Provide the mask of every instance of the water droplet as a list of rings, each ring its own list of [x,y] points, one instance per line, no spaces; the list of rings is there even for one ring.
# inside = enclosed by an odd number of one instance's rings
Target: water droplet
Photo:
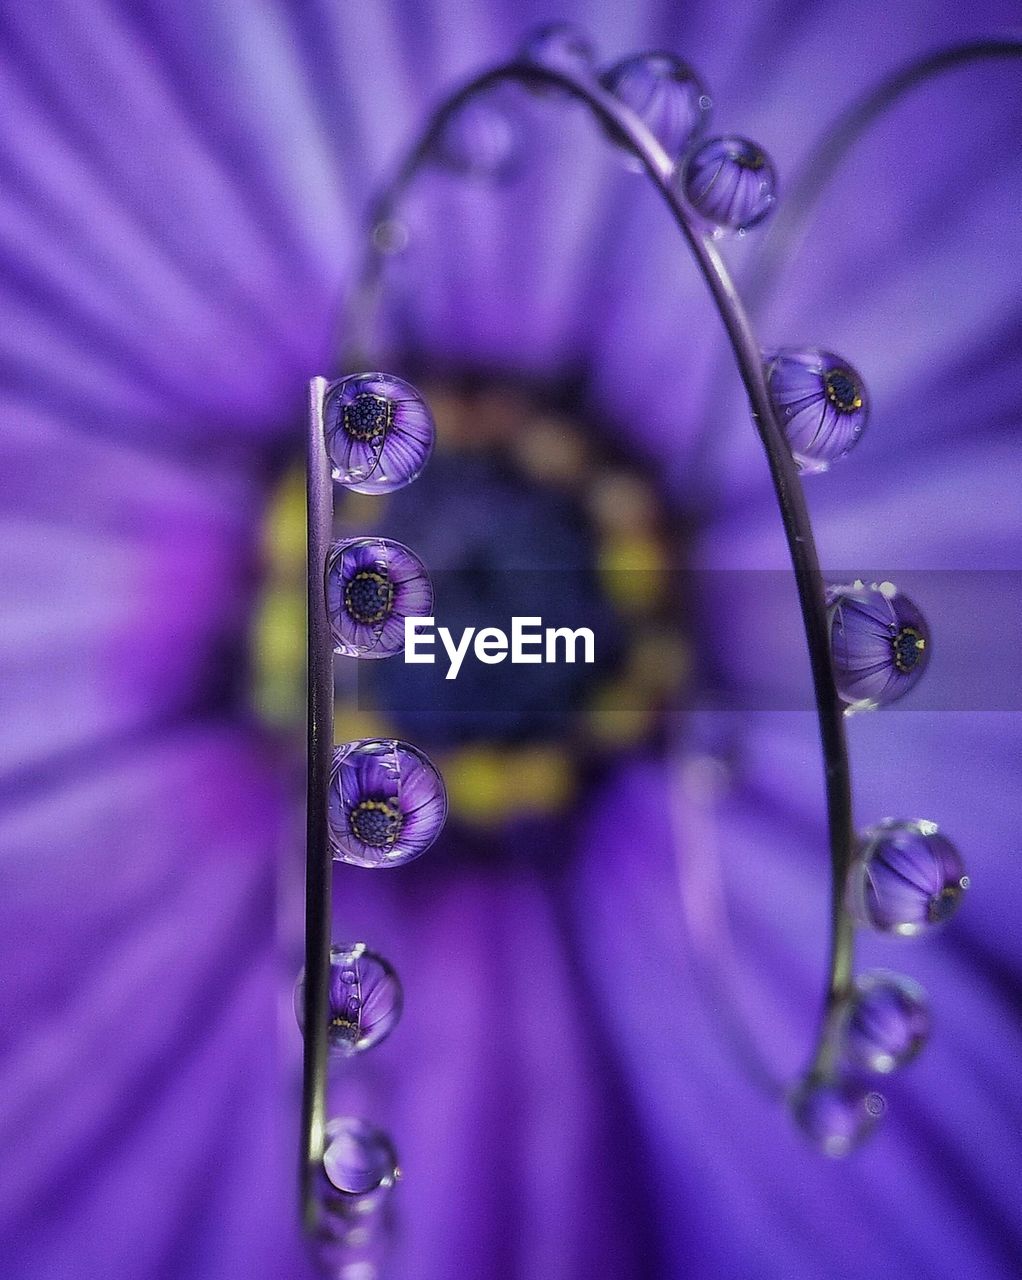
[[[834,354],[818,348],[780,350],[767,356],[765,372],[773,406],[799,469],[804,472],[824,472],[836,460],[846,455],[857,443],[867,424],[869,407],[865,384],[860,376],[850,364]]]
[[[425,567],[411,550],[397,542],[381,538],[367,537],[350,539],[333,544],[328,555],[326,570],[326,601],[335,652],[363,658],[385,658],[401,652],[404,646],[404,624],[407,617],[429,617],[433,608],[433,589]]]
[[[765,152],[754,143],[742,137],[730,136],[710,139],[699,147],[685,164],[683,192],[690,205],[719,230],[744,231],[761,222],[770,212],[776,200],[777,179],[773,164]]]
[[[556,70],[578,75],[586,75],[592,71],[595,57],[594,45],[585,30],[572,23],[560,22],[541,26],[526,37],[521,50],[521,60]],[[545,86],[547,92],[559,92],[555,86]]]
[[[968,884],[960,854],[954,844],[943,835],[933,823],[907,820],[887,820],[865,833],[849,879],[849,906],[860,921],[880,931],[906,936],[918,934],[943,922],[955,911]]]
[[[920,611],[904,594],[857,582],[849,586],[832,586],[827,589],[832,660],[837,692],[852,710],[871,710],[891,703],[907,694],[919,680],[929,661],[932,646],[928,627]]]
[[[856,1081],[848,1079],[825,1079],[810,1077],[799,1085],[793,1094],[790,1103],[794,1119],[807,1138],[823,1153],[834,1158],[845,1157],[869,1135],[883,1110],[874,1100],[882,1095],[866,1089]]]
[[[328,1005],[328,1050],[333,1057],[347,1057],[370,1048],[384,1040],[400,1019],[403,1002],[402,988],[394,968],[380,955],[370,950],[362,943],[331,947]],[[299,1027],[304,1029],[304,969],[295,985],[294,1006]]]
[[[851,1067],[879,1074],[886,1074],[907,1063],[921,1050],[929,1034],[930,1020],[928,1000],[922,987],[908,977],[884,971],[874,971],[858,976],[846,1009],[841,1028],[842,1051],[845,1059]]]
[[[625,58],[609,68],[600,77],[603,86],[639,116],[673,161],[677,160],[703,130],[711,104],[703,86],[689,65],[673,55],[664,53],[646,53]],[[628,167],[642,168],[633,158]]]
[[[432,451],[436,432],[432,415],[422,396],[407,382],[383,373],[366,373],[345,378],[329,384],[324,403],[325,438],[334,480],[345,487],[362,493],[377,494],[394,491],[408,484],[420,474]]]
[[[367,739],[336,748],[328,800],[328,818],[333,856],[338,860],[365,867],[397,866],[417,858],[433,844],[443,827],[447,812],[447,798],[442,778],[426,756],[412,745],[393,739]]]
[[[391,1189],[399,1176],[396,1154],[386,1134],[359,1118],[343,1117],[329,1121],[326,1132],[327,1143],[323,1159],[323,1165],[330,1187],[345,1196],[361,1198]]]
[[[372,229],[372,243],[379,253],[389,256],[396,255],[404,251],[408,244],[410,237],[407,225],[402,221],[393,217],[379,221]]]
[[[503,182],[516,175],[522,159],[522,142],[520,130],[512,115],[509,96],[496,90],[468,98],[447,119],[434,145],[431,158],[435,166],[457,177],[476,181]]]

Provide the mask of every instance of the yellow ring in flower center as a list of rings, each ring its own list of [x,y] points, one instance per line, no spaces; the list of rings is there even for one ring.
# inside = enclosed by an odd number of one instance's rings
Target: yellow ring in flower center
[[[394,595],[394,585],[387,575],[371,570],[360,570],[345,586],[345,608],[357,623],[370,624],[380,622],[388,617],[393,607]]]
[[[828,371],[824,377],[824,386],[827,397],[831,404],[841,413],[849,414],[860,410],[863,405],[861,389],[848,369],[839,368]]]

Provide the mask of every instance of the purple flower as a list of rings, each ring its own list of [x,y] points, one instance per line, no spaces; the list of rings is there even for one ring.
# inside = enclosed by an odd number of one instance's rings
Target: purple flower
[[[906,695],[921,677],[929,662],[932,649],[929,628],[917,607],[890,583],[868,586],[858,582],[848,587],[831,587],[828,592],[831,632],[832,659],[838,692],[852,710],[868,710],[889,704]]]
[[[687,63],[670,53],[657,52],[626,57],[601,74],[603,86],[635,111],[671,158],[676,160],[702,131],[711,106],[710,98],[697,75]]]
[[[404,644],[404,623],[406,618],[431,616],[434,592],[424,565],[410,549],[392,540],[377,538],[356,538],[334,544],[327,561],[326,584],[327,607],[336,653],[365,658],[384,658],[400,653]]]
[[[800,470],[811,473],[826,471],[832,462],[846,455],[858,442],[867,423],[869,410],[867,393],[863,380],[850,364],[832,353],[815,348],[804,350],[792,349],[779,351],[767,358],[767,378],[773,405]]]
[[[387,374],[372,373],[343,378],[327,387],[324,404],[324,423],[328,453],[332,462],[334,479],[346,488],[369,494],[387,493],[411,483],[422,471],[433,448],[435,428],[429,408],[416,390],[405,381]]]
[[[2,386],[0,830],[4,963],[0,1130],[8,1156],[0,1194],[4,1279],[307,1280],[314,1274],[296,1225],[295,1158],[301,1039],[288,1006],[302,934],[300,723],[273,721],[248,678],[278,656],[283,689],[302,685],[302,536],[300,431],[309,377],[351,372],[336,361],[337,311],[354,290],[364,207],[447,86],[520,48],[523,27],[552,17],[541,4],[205,4],[56,4],[5,7],[0,198]],[[627,740],[573,790],[553,788],[571,746],[514,770],[501,765],[517,742],[476,743],[450,784],[502,800],[532,782],[562,798],[560,820],[499,816],[474,839],[450,827],[431,855],[386,877],[336,865],[335,938],[367,937],[400,972],[408,1002],[399,1028],[339,1080],[329,1118],[360,1117],[393,1137],[403,1170],[389,1267],[404,1280],[787,1277],[1017,1276],[1022,1237],[1013,1172],[1022,1162],[1019,1130],[1019,717],[1013,710],[935,710],[907,697],[897,711],[849,721],[858,817],[925,812],[960,841],[975,879],[966,908],[934,942],[865,937],[864,963],[903,967],[931,993],[935,1024],[924,1054],[890,1081],[890,1115],[849,1163],[823,1160],[750,1077],[707,1004],[691,951],[693,914],[718,948],[714,869],[732,890],[731,939],[753,1026],[783,1073],[798,1071],[817,1016],[828,874],[813,715],[799,710],[748,710],[750,679],[771,708],[800,706],[806,655],[797,646],[763,658],[777,623],[756,584],[786,564],[766,468],[698,274],[652,193],[625,180],[582,114],[554,101],[516,187],[497,191],[433,177],[408,193],[367,366],[409,373],[441,414],[440,381],[464,394],[450,429],[476,439],[521,385],[550,392],[544,460],[565,503],[616,457],[643,461],[701,592],[692,618],[730,592],[727,611],[683,636],[689,702],[712,724],[689,771],[689,714]],[[764,342],[848,351],[869,378],[871,426],[859,449],[808,492],[823,563],[957,575],[1020,569],[1018,407],[1022,400],[1018,258],[1017,67],[986,64],[916,89],[845,157],[756,324]],[[710,86],[728,127],[748,131],[793,180],[812,140],[870,83],[919,52],[1018,22],[1006,0],[916,9],[866,0],[773,8],[728,2],[712,6],[560,5],[555,16],[586,23],[611,61],[642,47],[676,51]],[[1013,641],[1000,610],[948,608],[940,592],[918,594],[933,630],[927,685],[952,690],[1001,664]],[[529,536],[530,503],[460,503],[455,481],[429,518],[441,547],[460,552],[507,528],[517,573],[558,552]],[[410,475],[430,448],[417,428],[389,466],[386,411],[364,405],[333,457],[371,482]],[[607,475],[614,540],[600,564],[650,564],[646,524]],[[857,1135],[869,1094],[805,1099],[815,1134]],[[338,495],[345,537],[387,530],[401,499]],[[732,251],[743,291],[779,218]],[[300,532],[293,561],[265,550],[282,511]],[[580,463],[564,465],[565,414],[588,429]],[[910,886],[914,904],[940,894],[941,879]],[[691,112],[668,136],[690,146]],[[606,723],[632,725],[634,699]]]
[[[887,820],[865,834],[857,860],[853,868],[849,887],[852,907],[862,921],[881,931],[911,936],[944,922],[955,911],[969,882],[961,856],[953,843],[931,821]]]
[[[329,1049],[332,1054],[343,1057],[374,1047],[388,1036],[400,1018],[404,995],[399,980],[390,963],[361,943],[331,947],[329,998]],[[295,986],[294,1005],[299,1026],[303,1028],[304,968]]]
[[[694,209],[717,228],[743,232],[763,221],[777,199],[777,179],[772,162],[760,147],[744,138],[730,136],[711,139],[701,145],[687,161],[684,172],[684,194]]]
[[[862,974],[856,981],[855,990],[850,1000],[842,1033],[842,1046],[846,1060],[853,1069],[886,1074],[904,1065],[918,1054],[930,1033],[930,1015],[926,994],[917,982],[903,976],[883,971]]]
[[[398,866],[422,855],[438,838],[447,816],[447,799],[442,779],[428,759],[414,747],[400,741],[367,739],[336,748],[329,795],[330,838],[335,859],[365,867]]]

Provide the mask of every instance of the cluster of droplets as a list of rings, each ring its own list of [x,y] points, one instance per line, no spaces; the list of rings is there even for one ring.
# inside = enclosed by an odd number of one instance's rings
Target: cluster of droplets
[[[328,796],[328,838],[334,860],[369,868],[398,866],[422,855],[439,836],[447,815],[446,789],[438,771],[418,748],[396,739],[365,739],[341,744],[334,749]],[[410,384],[385,374],[372,372],[339,379],[326,387],[322,407],[326,449],[335,483],[357,492],[383,495],[414,481],[427,462],[435,441],[435,424],[426,402]],[[402,651],[405,616],[426,616],[432,611],[433,589],[425,567],[411,549],[383,537],[360,537],[333,543],[324,568],[325,601],[335,653],[357,658],[386,658]],[[334,1275],[376,1275],[375,1257],[381,1249],[380,1211],[400,1174],[389,1137],[361,1118],[339,1115],[328,1122],[318,1205],[317,1242],[320,1262]],[[335,1064],[378,1045],[395,1027],[402,1010],[402,988],[394,968],[362,942],[331,946],[326,1036],[329,1062]],[[297,980],[293,1003],[300,1028],[304,1028],[305,971]]]
[[[743,235],[769,216],[777,200],[777,172],[764,149],[741,135],[705,136],[714,103],[698,75],[681,59],[664,51],[631,55],[601,69],[588,34],[570,23],[542,26],[527,38],[511,71],[543,96],[570,97],[581,88],[594,103],[606,94],[618,114],[625,107],[657,145],[651,153],[661,171],[666,156],[670,185],[694,227],[713,239]],[[908,977],[878,970],[856,977],[845,997],[829,1010],[823,1051],[789,1098],[798,1125],[820,1149],[833,1156],[846,1155],[872,1129],[887,1107],[874,1083],[914,1058],[929,1031],[929,1008],[924,991]],[[422,752],[397,740],[351,743],[337,751],[330,795],[330,828],[335,858],[365,866],[395,866],[422,854],[442,827],[447,808],[442,781]],[[861,926],[905,937],[927,931],[948,918],[969,883],[956,848],[931,822],[889,820],[863,835],[847,883],[848,907]],[[855,582],[826,589],[834,686],[848,713],[887,706],[915,687],[932,652],[928,627],[919,609],[891,584]],[[379,493],[409,482],[422,469],[432,445],[432,420],[419,395],[397,379],[371,373],[333,384],[326,405],[327,442],[337,481],[362,492]],[[848,360],[824,348],[779,348],[763,355],[763,374],[773,413],[800,473],[823,473],[855,447],[868,423],[869,397],[862,377]],[[423,566],[409,549],[382,539],[357,539],[335,546],[329,561],[327,595],[336,650],[362,657],[386,657],[400,649],[404,615],[429,612],[431,589]],[[493,83],[475,95],[460,96],[439,123],[430,157],[435,166],[462,177],[496,181],[516,171],[522,153],[517,131]],[[622,128],[607,126],[608,134],[632,169],[645,166]],[[391,252],[391,223],[373,229],[379,251]],[[346,1160],[363,1139],[345,1129]],[[344,1045],[356,1043],[358,1034],[345,1026]],[[381,1150],[376,1134],[365,1149]]]
[[[930,1006],[924,989],[910,977],[883,969],[857,975],[848,993],[830,1010],[821,1060],[798,1084],[790,1098],[792,1113],[806,1136],[825,1154],[839,1158],[849,1153],[867,1137],[886,1110],[884,1096],[877,1090],[878,1081],[909,1063],[925,1045],[930,1029]],[[919,820],[887,820],[862,835],[847,883],[847,906],[859,924],[885,934],[908,937],[929,932],[950,918],[969,883],[959,851],[933,822]]]

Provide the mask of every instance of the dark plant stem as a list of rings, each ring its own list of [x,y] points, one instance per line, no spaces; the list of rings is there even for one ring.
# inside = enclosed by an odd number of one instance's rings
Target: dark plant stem
[[[328,841],[327,802],[333,743],[333,649],[326,609],[324,582],[326,561],[332,535],[333,503],[331,471],[326,449],[322,409],[326,381],[316,377],[310,384],[307,448],[308,556],[308,752],[303,1088],[302,1092],[300,1185],[303,1220],[307,1232],[315,1229],[318,1212],[316,1191],[324,1154],[331,925],[332,859]]]

